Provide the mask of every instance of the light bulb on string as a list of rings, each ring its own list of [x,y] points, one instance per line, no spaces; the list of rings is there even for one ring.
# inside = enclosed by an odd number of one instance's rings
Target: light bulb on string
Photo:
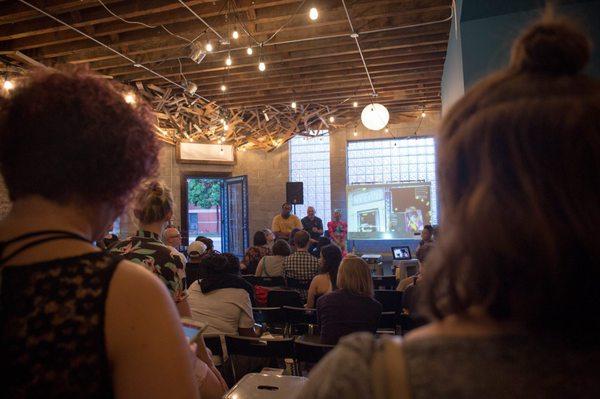
[[[297,105],[295,101],[292,101],[291,105],[292,109],[296,109],[297,107]]]
[[[423,118],[427,117],[426,116],[426,115],[425,111],[422,111],[421,116]]]
[[[227,66],[231,66],[232,64],[232,60],[230,56],[231,55],[228,55],[225,61],[225,63]]]
[[[258,65],[258,67],[259,71],[264,72],[266,69],[266,64],[264,62],[260,61]]]
[[[208,52],[212,52],[213,50],[213,45],[209,42],[207,42],[205,46],[206,51]]]
[[[3,84],[3,88],[8,91],[14,89],[14,84],[11,80],[7,79],[8,80],[5,80]]]
[[[331,123],[335,122],[335,118],[334,116],[330,116],[329,118],[329,122]]]
[[[354,128],[353,133],[354,138],[355,137],[358,136],[358,133],[356,128]]]
[[[354,108],[358,107],[358,102],[356,101],[353,102],[353,106]]]
[[[252,47],[248,47],[246,50],[246,52],[248,55],[252,55],[253,54],[253,50]]]
[[[227,90],[227,86],[224,84],[223,83],[220,87],[221,91],[224,92]]]
[[[389,129],[387,128],[385,128],[385,133],[389,133]]]
[[[124,97],[125,102],[129,104],[135,104],[136,101],[135,96],[133,93],[126,93]]]
[[[312,7],[309,11],[309,18],[314,21],[315,20],[317,20],[319,15],[318,11],[316,7]]]
[[[224,123],[223,126],[223,130],[226,131],[230,128],[229,127],[227,123]]]
[[[234,31],[232,33],[232,38],[236,40],[239,38],[239,33],[235,28]]]

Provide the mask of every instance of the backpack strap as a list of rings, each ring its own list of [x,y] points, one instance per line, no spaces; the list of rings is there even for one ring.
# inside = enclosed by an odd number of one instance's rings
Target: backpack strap
[[[399,337],[382,337],[372,359],[372,381],[373,395],[374,399],[411,399],[412,397],[408,376],[408,372],[405,361],[401,338]]]

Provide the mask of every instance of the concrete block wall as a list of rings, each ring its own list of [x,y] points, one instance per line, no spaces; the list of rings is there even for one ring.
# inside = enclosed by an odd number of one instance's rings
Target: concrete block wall
[[[286,200],[285,188],[289,175],[289,161],[288,146],[284,145],[271,152],[254,150],[237,153],[237,162],[233,169],[233,175],[248,175],[249,205],[249,224],[250,242],[254,233],[259,230],[271,227],[272,218],[280,211],[281,204]]]

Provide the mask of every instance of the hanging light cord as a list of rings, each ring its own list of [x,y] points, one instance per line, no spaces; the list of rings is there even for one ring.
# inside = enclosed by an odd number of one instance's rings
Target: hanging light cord
[[[161,74],[141,64],[136,63],[135,61],[126,55],[120,52],[82,31],[34,5],[25,0],[17,0],[21,3],[37,11],[64,26],[74,31],[91,40],[115,54],[127,60],[133,64],[160,78],[184,90],[185,92],[186,88]],[[202,96],[194,93],[193,97],[199,98],[207,102],[211,101]]]
[[[354,38],[360,56],[365,69],[366,74],[368,78],[372,91],[373,98],[377,96],[377,94],[364,57],[362,51],[361,47],[358,40],[358,34],[355,32],[348,9],[346,5],[345,0],[342,0],[342,2],[347,18],[349,24],[352,32],[351,37]]]
[[[180,4],[181,4],[187,9],[199,20],[218,37],[222,40],[220,41],[225,41],[225,39],[213,28],[200,16],[190,7],[182,0],[178,0]]]

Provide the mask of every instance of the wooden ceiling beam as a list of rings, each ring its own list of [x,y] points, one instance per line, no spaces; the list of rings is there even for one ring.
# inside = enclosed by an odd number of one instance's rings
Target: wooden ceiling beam
[[[8,1],[3,4],[0,4],[0,25],[9,24],[13,24],[32,19],[39,19],[39,12],[26,6],[16,1]],[[98,2],[95,0],[71,0],[67,1],[63,0],[45,0],[43,7],[47,12],[58,15],[58,14],[70,12],[98,6]],[[104,0],[106,5],[118,2],[122,0]]]
[[[117,47],[125,45],[136,46],[141,44],[158,46],[164,43],[186,45],[181,40],[170,35],[162,29],[146,29],[120,33],[118,42],[104,37],[102,41],[107,45]],[[287,27],[277,34],[277,41],[289,40],[288,37],[311,37],[335,34],[349,34],[347,20],[341,18],[328,22],[324,22],[312,25],[305,22],[294,27]],[[82,40],[63,44],[49,45],[39,44],[42,48],[35,52],[35,57],[46,58],[53,58],[71,55],[80,52],[84,52],[96,48],[97,44],[82,37]],[[431,17],[426,18],[416,11],[417,17],[409,14],[405,11],[399,11],[396,16],[393,12],[380,18],[379,26],[384,25],[390,18],[398,25],[414,24],[421,22],[426,22],[442,18],[447,11],[439,11],[431,13]],[[207,30],[203,24],[184,22],[168,28],[174,33],[185,36],[191,39],[202,34]],[[257,31],[258,40],[263,41],[280,27],[281,21],[269,29]],[[12,45],[3,44],[6,49],[22,49],[24,44]],[[371,21],[371,17],[356,18],[359,24],[361,19]],[[214,22],[211,18],[207,18],[207,22],[213,26]],[[206,37],[214,39],[208,32]],[[224,19],[222,16],[212,18]]]

